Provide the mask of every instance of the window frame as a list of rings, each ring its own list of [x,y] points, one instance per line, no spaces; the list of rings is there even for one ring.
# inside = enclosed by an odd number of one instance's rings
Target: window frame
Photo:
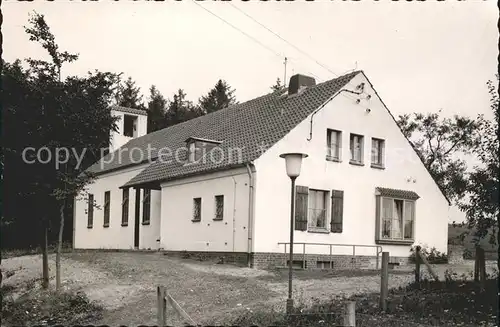
[[[326,159],[330,161],[339,162],[343,161],[342,160],[342,131],[334,129],[327,129],[327,150]],[[338,152],[338,156],[336,157],[332,155],[332,137],[333,133],[337,135],[337,146],[336,148]]]
[[[195,197],[197,198],[193,198],[193,215],[191,221],[194,222],[201,222],[202,214],[202,198],[200,197]],[[197,205],[198,207],[198,215],[197,213],[198,218],[197,219],[195,209]]]
[[[130,192],[130,188],[124,188],[122,192],[122,217],[121,226],[128,226],[129,214],[129,210]]]
[[[382,168],[382,170],[385,166],[385,140],[380,138],[376,138],[372,137],[370,158],[371,162],[371,167],[374,168]],[[375,162],[373,161],[374,155],[374,142],[378,143],[379,149],[378,147],[377,157],[379,157],[380,161],[381,162]]]
[[[330,233],[329,228],[329,210],[330,204],[329,206],[330,190],[317,189],[313,188],[308,188],[307,207],[307,231],[309,232]],[[312,219],[311,214],[311,210],[320,210],[318,209],[311,209],[311,191],[316,192],[323,192],[324,214],[324,227],[311,226],[310,224]]]
[[[214,216],[213,220],[216,221],[222,221],[224,218],[224,204],[225,200],[224,195],[218,195],[214,196]],[[218,215],[219,213],[217,209],[218,201],[219,199],[221,202],[222,208],[220,214],[220,216]]]
[[[396,197],[377,195],[376,198],[376,240],[375,238],[377,244],[384,244],[409,245],[415,243],[415,231],[416,209],[416,200],[401,198],[403,197]],[[394,213],[394,206],[397,201],[402,201],[403,205],[402,211],[403,213],[401,228],[401,238],[395,238],[391,234],[390,238],[383,237],[383,224],[385,219],[383,215],[384,208],[383,207],[383,203],[384,199],[392,200],[392,213]],[[411,225],[412,233],[411,238],[405,238],[405,229],[407,220],[406,213],[406,203],[411,202],[413,206],[412,210],[412,214]],[[392,227],[392,223],[394,220],[393,214],[392,214],[390,219],[391,223],[390,232],[392,234],[393,230]]]
[[[145,189],[147,188],[143,189],[142,209],[142,225],[150,225],[151,215],[151,189]]]
[[[104,210],[103,227],[107,228],[110,224],[110,208],[111,196],[111,192],[109,191],[105,191],[104,194]]]
[[[354,133],[350,133],[349,142],[349,151],[350,155],[349,159],[349,163],[355,165],[363,166],[364,164],[364,142],[365,138],[364,135]],[[354,156],[355,141],[354,143],[355,138],[359,138],[359,145],[360,159],[359,161],[354,159],[355,155]]]

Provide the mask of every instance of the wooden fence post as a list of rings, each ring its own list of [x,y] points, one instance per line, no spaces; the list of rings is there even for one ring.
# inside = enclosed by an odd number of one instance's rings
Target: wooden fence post
[[[420,288],[420,252],[421,248],[420,246],[416,246],[415,251],[415,281],[417,288]]]
[[[485,257],[485,252],[483,248],[479,247],[478,247],[476,251],[476,255],[478,259],[479,277],[480,284],[482,289],[484,290],[486,281],[486,276]]]
[[[343,320],[344,320],[343,326],[346,327],[354,327],[356,326],[355,319],[355,308],[356,302],[353,301],[349,301],[345,303]]]
[[[439,277],[436,272],[435,272],[430,264],[422,253],[420,252],[419,254],[420,258],[422,261],[426,266],[429,272],[433,277],[435,281],[439,281]]]
[[[157,288],[157,318],[158,326],[161,327],[166,326],[166,322],[167,318],[166,315],[166,294],[165,287],[160,285]]]
[[[389,256],[389,252],[382,252],[382,259],[381,280],[380,305],[381,309],[385,311],[387,310],[387,306],[388,286],[388,270]]]

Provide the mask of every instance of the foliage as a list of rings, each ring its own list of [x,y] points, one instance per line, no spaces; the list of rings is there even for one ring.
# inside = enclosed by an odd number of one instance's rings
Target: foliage
[[[479,145],[481,140],[480,133],[482,125],[482,118],[473,119],[456,115],[452,118],[441,118],[438,113],[430,113],[426,114],[418,113],[412,115],[407,114],[400,115],[397,122],[403,133],[408,138],[432,176],[450,200],[455,202],[463,198],[466,192],[467,186],[467,181],[465,175],[467,169],[466,162],[462,159],[457,157],[457,155],[469,154],[475,150]]]
[[[203,115],[203,111],[199,107],[195,106],[192,102],[186,99],[186,93],[180,88],[177,93],[173,96],[173,100],[169,104],[168,108],[165,115],[166,119],[166,123],[167,127],[178,124]]]
[[[211,113],[228,107],[232,105],[237,103],[234,94],[235,90],[233,90],[227,82],[223,80],[219,80],[206,96],[202,96],[199,100],[199,106],[207,113]]]
[[[148,104],[148,133],[165,128],[166,124],[165,112],[166,112],[167,101],[153,84],[150,88],[150,98]]]
[[[467,219],[466,226],[470,229],[475,228],[474,234],[476,242],[482,238],[486,237],[489,231],[494,231],[489,234],[491,244],[496,243],[498,236],[494,232],[500,233],[498,227],[500,195],[499,187],[500,155],[499,147],[500,141],[499,118],[499,102],[498,89],[499,75],[496,74],[497,84],[494,84],[491,80],[487,82],[488,90],[490,97],[490,107],[492,111],[494,119],[492,120],[483,119],[481,131],[482,138],[480,146],[476,149],[475,153],[479,159],[481,166],[474,167],[474,171],[469,174],[469,181],[467,185],[468,201],[461,205],[461,209],[465,211]]]
[[[118,89],[115,95],[116,101],[118,105],[129,108],[140,109],[145,110],[145,107],[142,101],[142,96],[140,93],[141,91],[139,87],[137,87],[135,81],[133,81],[131,77],[127,77],[129,78],[123,82],[120,81],[118,84]]]
[[[274,92],[277,92],[283,90],[285,87],[282,83],[280,79],[281,78],[277,78],[276,83],[272,86],[270,88],[274,94]]]
[[[429,248],[426,246],[421,246],[421,251],[420,249],[421,254],[425,257],[430,264],[443,264],[448,263],[448,259],[447,255],[437,250],[435,247]],[[409,261],[411,263],[415,263],[416,261],[416,247],[418,246],[412,246],[410,250]]]

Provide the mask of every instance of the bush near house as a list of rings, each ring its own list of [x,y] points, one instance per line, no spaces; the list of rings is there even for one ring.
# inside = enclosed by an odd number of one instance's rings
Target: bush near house
[[[430,248],[429,247],[420,245],[421,249],[420,251],[422,255],[424,255],[427,260],[430,264],[444,264],[448,263],[448,259],[447,255],[439,251],[434,247]],[[412,246],[411,250],[410,248],[409,262],[413,264],[416,262],[416,247],[418,246]]]

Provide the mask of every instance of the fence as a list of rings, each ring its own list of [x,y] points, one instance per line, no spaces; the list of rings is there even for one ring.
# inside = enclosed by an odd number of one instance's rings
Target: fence
[[[158,326],[167,326],[167,305],[169,304],[177,314],[183,321],[185,323],[187,323],[192,326],[196,326],[198,325],[182,308],[168,292],[167,293],[165,287],[161,285],[157,287],[157,316]]]
[[[355,265],[356,252],[356,248],[360,249],[365,249],[370,248],[375,250],[376,262],[376,269],[379,270],[379,257],[382,252],[382,247],[378,245],[367,245],[345,244],[316,243],[295,242],[293,243],[294,249],[294,255],[300,255],[300,253],[295,252],[295,246],[302,246],[302,268],[306,268],[306,254],[307,256],[306,246],[320,246],[329,247],[329,254],[315,254],[315,255],[327,257],[329,258],[330,269],[332,269],[334,260],[333,248],[336,247],[352,247],[352,264]],[[286,268],[288,260],[287,252],[287,248],[291,247],[289,242],[278,242],[278,246],[284,245],[284,252],[283,263]]]

